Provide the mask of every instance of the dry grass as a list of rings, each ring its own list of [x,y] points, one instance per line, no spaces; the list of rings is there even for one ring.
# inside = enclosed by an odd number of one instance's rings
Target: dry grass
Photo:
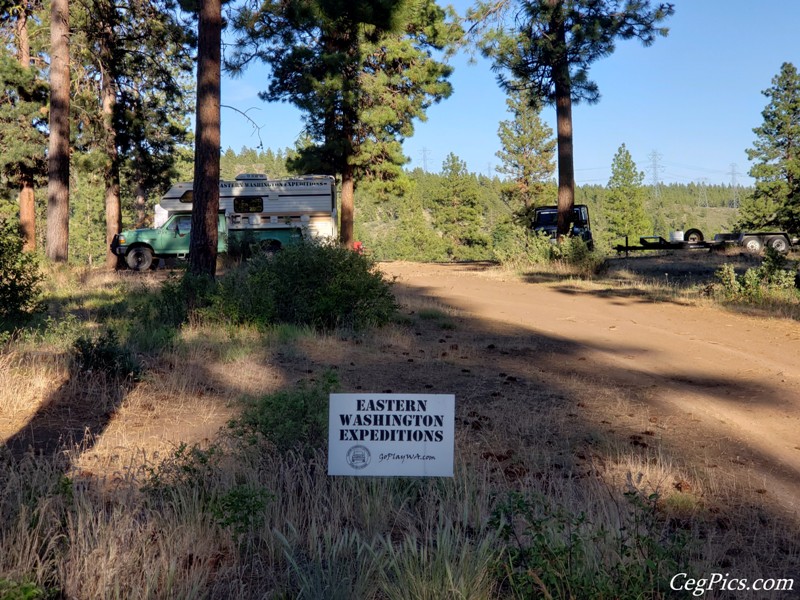
[[[658,541],[680,530],[689,539],[691,569],[701,575],[723,568],[739,577],[791,576],[800,564],[796,525],[750,500],[759,483],[728,479],[706,464],[688,463],[662,443],[659,426],[668,426],[642,408],[641,392],[604,379],[550,370],[545,376],[530,369],[526,352],[538,352],[544,360],[552,349],[532,336],[509,340],[514,349],[496,363],[487,362],[486,345],[500,330],[473,330],[464,313],[427,297],[400,296],[404,319],[380,331],[364,335],[345,333],[323,335],[296,328],[277,328],[271,331],[201,325],[186,326],[167,348],[143,357],[145,376],[125,393],[101,433],[65,454],[16,458],[0,454],[0,580],[29,581],[70,598],[510,598],[496,569],[503,547],[487,523],[498,501],[514,490],[543,499],[575,516],[583,514],[594,532],[611,532],[606,544],[599,543],[592,560],[597,568],[611,568],[615,538],[648,508],[657,516],[658,528],[640,532]],[[334,369],[346,389],[440,391],[458,382],[456,475],[452,480],[328,478],[325,455],[278,454],[267,445],[246,446],[218,432],[240,409],[240,400],[293,386],[297,380],[315,378],[324,369]],[[0,423],[7,438],[70,376],[64,351],[38,346],[46,361],[23,342],[0,353]],[[108,403],[106,382],[77,379],[67,385],[66,396],[92,390],[98,406]],[[113,289],[120,281],[88,277],[87,284]],[[633,506],[622,494],[634,491],[646,508]],[[655,590],[641,590],[641,597],[660,597]]]

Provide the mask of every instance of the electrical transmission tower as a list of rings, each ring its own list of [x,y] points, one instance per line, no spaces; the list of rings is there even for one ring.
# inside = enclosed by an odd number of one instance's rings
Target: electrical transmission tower
[[[658,151],[654,150],[650,153],[649,157],[651,164],[651,174],[654,198],[658,202],[660,199],[660,163],[662,156]]]
[[[730,165],[731,169],[730,173],[731,177],[731,184],[733,196],[731,208],[739,208],[739,193],[737,179],[737,163],[731,163]]]
[[[429,153],[427,147],[423,147],[421,152],[422,156],[423,170],[424,172],[428,172],[428,155]]]

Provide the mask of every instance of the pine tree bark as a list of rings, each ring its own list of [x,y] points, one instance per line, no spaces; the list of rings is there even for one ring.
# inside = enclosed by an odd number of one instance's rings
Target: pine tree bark
[[[562,0],[549,0],[549,4],[554,8],[549,26],[550,33],[555,36],[557,46],[564,49],[564,55],[559,58],[553,66],[553,79],[555,91],[557,122],[558,209],[557,234],[559,238],[568,235],[574,204],[574,168],[571,83],[568,58],[566,54],[566,31],[563,11]]]
[[[144,188],[141,183],[137,183],[135,188],[134,197],[134,206],[136,218],[135,228],[141,228],[145,227],[147,217],[146,210],[146,196]]]
[[[215,276],[217,258],[220,162],[220,103],[221,81],[221,35],[222,21],[220,0],[201,0],[200,5],[198,32],[196,131],[192,227],[190,246],[189,271],[196,275]]]
[[[354,240],[354,172],[352,165],[345,165],[343,168],[342,179],[341,202],[340,229],[340,243],[347,248],[352,249]]]
[[[69,144],[70,128],[69,113],[70,109],[69,50],[69,7],[68,0],[52,0],[51,9],[50,119],[49,126],[47,230],[46,237],[46,254],[49,260],[56,262],[67,262],[69,243]]]
[[[116,143],[116,131],[113,124],[113,117],[116,101],[116,87],[112,79],[106,71],[103,75],[102,88],[102,108],[107,160],[104,178],[106,184],[105,197],[106,229],[106,268],[115,269],[121,265],[118,256],[111,251],[111,244],[115,235],[121,231],[120,180],[119,155]]]
[[[23,250],[29,252],[35,251],[36,247],[34,178],[30,170],[23,167],[21,178],[20,192],[18,196],[20,216],[20,225],[23,238]],[[28,18],[28,0],[21,0],[20,5],[20,12],[15,26],[18,49],[18,61],[22,68],[26,70],[30,68],[30,49],[28,28],[27,24]]]

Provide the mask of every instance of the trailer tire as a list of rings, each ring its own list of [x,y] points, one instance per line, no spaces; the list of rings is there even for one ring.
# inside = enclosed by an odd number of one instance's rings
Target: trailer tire
[[[702,232],[698,229],[693,228],[686,231],[684,235],[684,241],[694,243],[704,242],[704,237]]]
[[[763,248],[763,243],[759,238],[755,237],[745,237],[742,242],[743,247],[750,253],[757,254],[761,252]]]
[[[131,248],[127,253],[125,259],[129,268],[136,271],[144,271],[149,269],[153,262],[153,254],[150,248],[142,246]]]
[[[767,239],[767,245],[777,252],[781,254],[787,253],[789,249],[789,244],[785,237],[781,236],[775,236]]]

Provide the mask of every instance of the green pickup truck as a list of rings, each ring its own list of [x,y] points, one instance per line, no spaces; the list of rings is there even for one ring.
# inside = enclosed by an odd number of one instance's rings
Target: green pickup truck
[[[114,236],[111,246],[112,252],[123,258],[130,269],[140,271],[147,270],[158,263],[153,259],[166,258],[184,258],[188,255],[191,232],[191,213],[179,213],[171,215],[161,227],[144,229],[128,230]],[[264,229],[258,230],[229,230],[225,214],[220,211],[218,219],[218,253],[227,253],[230,245],[237,245],[241,248],[254,244],[267,250],[277,250],[284,244],[301,237],[301,231],[296,228]]]

